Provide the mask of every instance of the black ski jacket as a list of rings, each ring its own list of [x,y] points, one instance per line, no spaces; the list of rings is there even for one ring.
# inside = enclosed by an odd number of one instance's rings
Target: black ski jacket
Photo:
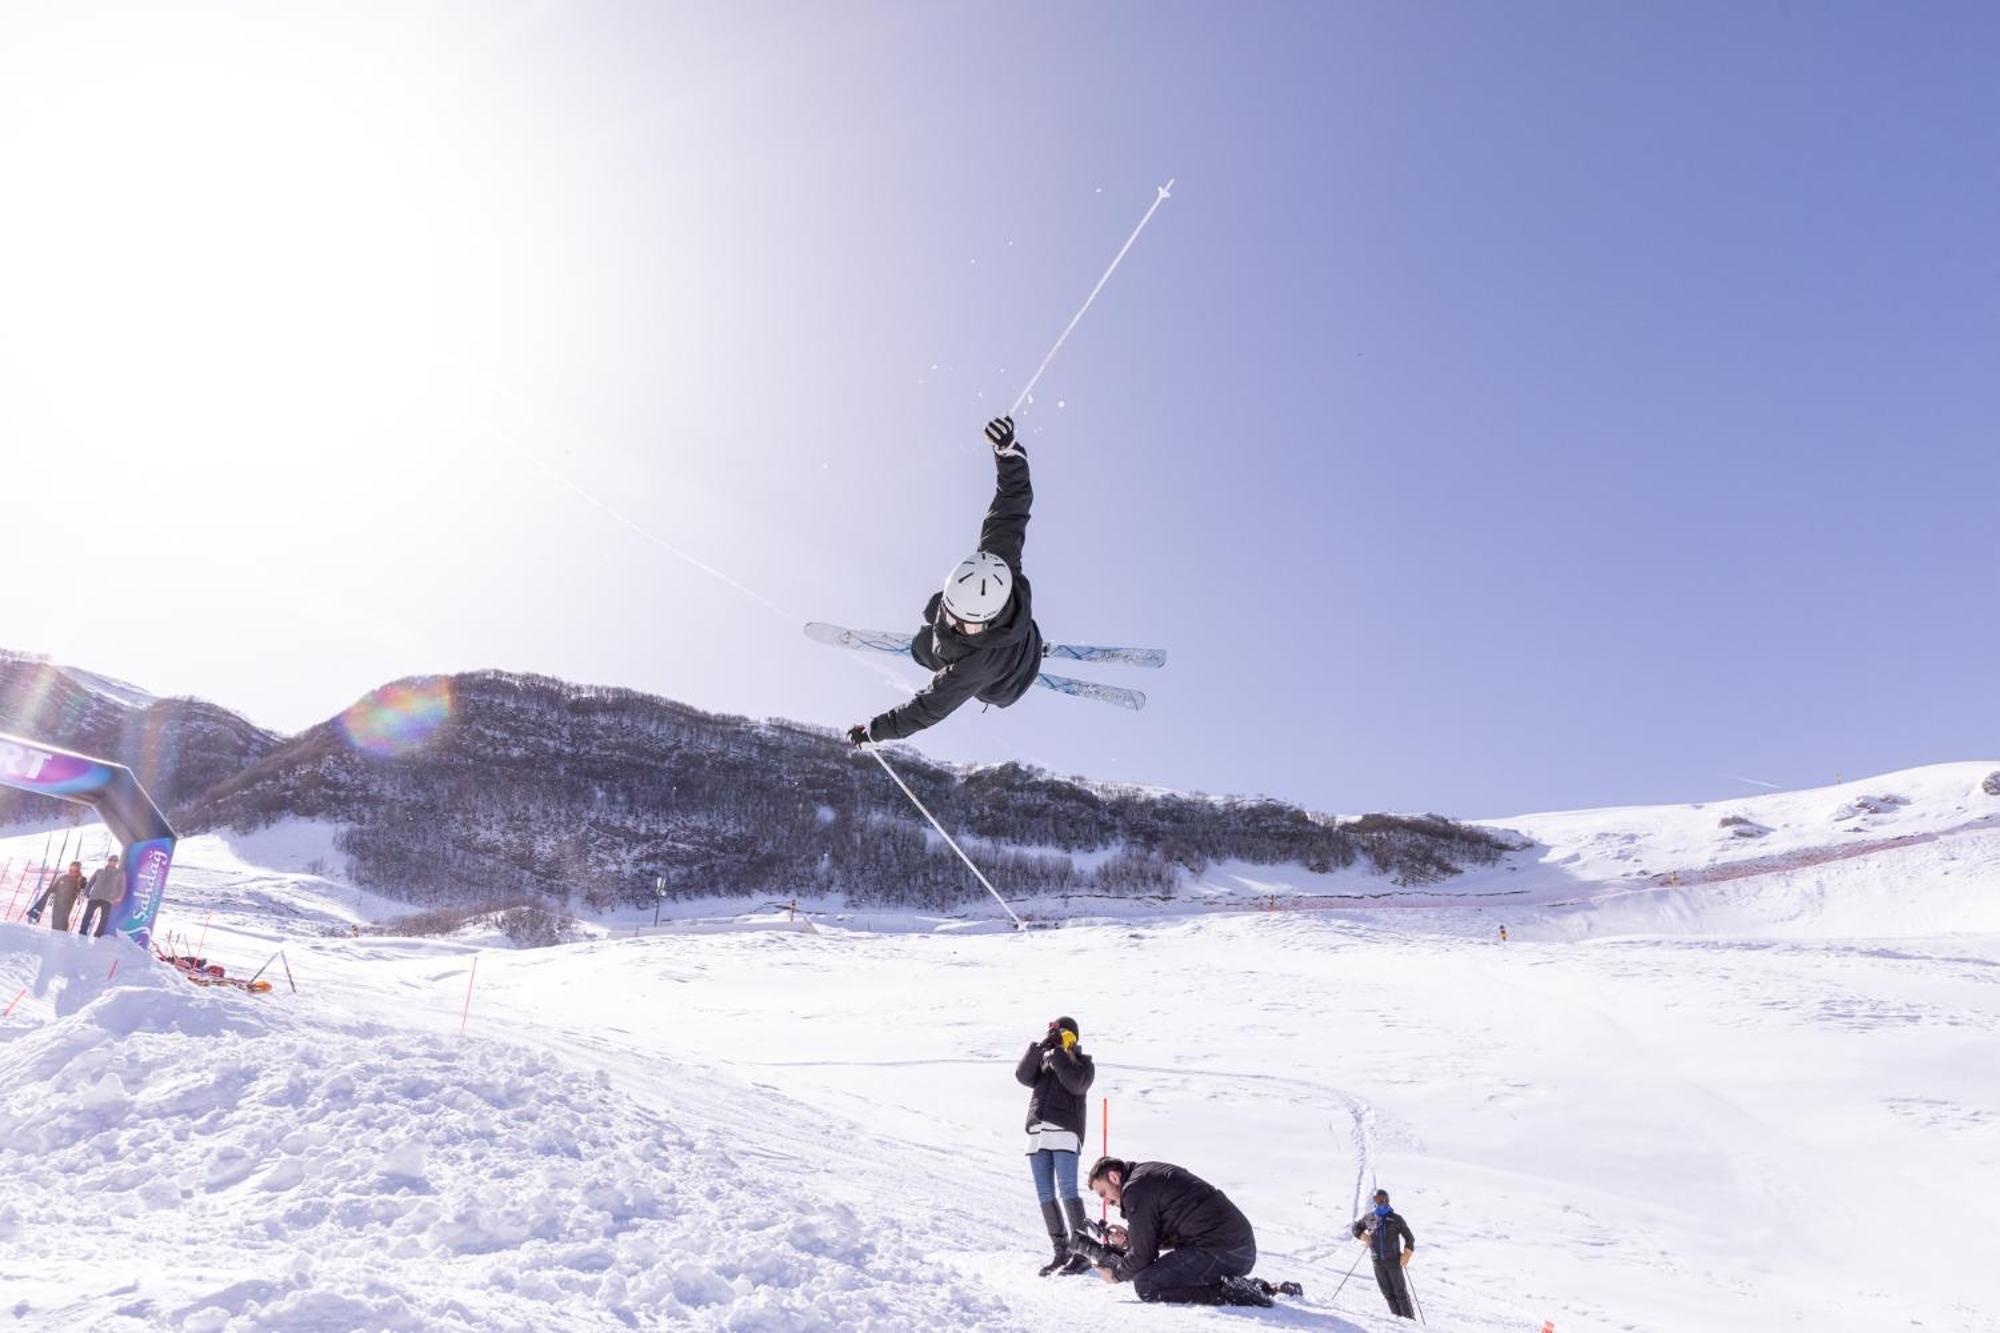
[[[1358,1238],[1366,1237],[1373,1255],[1378,1262],[1395,1262],[1399,1260],[1401,1250],[1406,1247],[1413,1252],[1416,1247],[1413,1235],[1406,1221],[1397,1213],[1392,1211],[1385,1216],[1379,1217],[1371,1213],[1353,1223],[1353,1234]]]
[[[925,607],[925,624],[914,636],[910,655],[935,673],[931,683],[907,702],[874,718],[867,729],[874,741],[900,740],[937,724],[970,699],[1006,708],[1032,688],[1042,661],[1042,637],[1032,618],[1031,588],[1020,566],[1032,501],[1030,474],[1025,454],[996,455],[997,488],[981,529],[979,549],[1000,556],[1014,574],[1014,588],[1008,608],[981,634],[966,637],[947,627],[942,615],[942,592],[932,594]]]
[[[1085,1132],[1087,1105],[1085,1094],[1094,1081],[1094,1061],[1079,1049],[1068,1052],[1034,1043],[1028,1049],[1017,1066],[1016,1079],[1031,1090],[1026,1125],[1030,1129],[1038,1123],[1053,1124],[1077,1134],[1081,1140]]]
[[[1120,1208],[1126,1219],[1128,1240],[1125,1254],[1112,1270],[1117,1280],[1128,1281],[1156,1261],[1161,1250],[1194,1247],[1223,1250],[1256,1246],[1251,1224],[1223,1192],[1180,1167],[1166,1163],[1148,1162],[1135,1164],[1123,1184]]]

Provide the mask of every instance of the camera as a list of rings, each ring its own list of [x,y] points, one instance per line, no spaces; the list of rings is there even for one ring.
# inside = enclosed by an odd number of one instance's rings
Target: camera
[[[1095,1267],[1111,1267],[1126,1254],[1124,1249],[1110,1243],[1107,1227],[1103,1224],[1085,1219],[1083,1231],[1072,1233],[1069,1239],[1070,1253],[1084,1257]]]

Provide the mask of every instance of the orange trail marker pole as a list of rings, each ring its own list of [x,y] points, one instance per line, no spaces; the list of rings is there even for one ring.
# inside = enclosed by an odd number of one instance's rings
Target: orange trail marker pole
[[[477,957],[475,953],[472,961],[472,965],[468,979],[468,987],[461,1022],[461,1036],[464,1035],[469,1017],[469,1009],[474,983],[476,979]]]
[[[0,1018],[11,1016],[13,1010],[21,998],[26,994],[28,987],[24,985],[7,1007],[5,1011],[0,1011]]]

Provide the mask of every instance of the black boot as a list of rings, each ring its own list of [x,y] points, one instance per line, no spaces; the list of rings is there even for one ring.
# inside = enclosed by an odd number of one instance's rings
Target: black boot
[[[1221,1305],[1261,1307],[1271,1307],[1274,1303],[1270,1295],[1261,1290],[1252,1280],[1242,1277],[1224,1277],[1218,1283],[1218,1298],[1214,1303]]]
[[[1079,1198],[1068,1198],[1061,1201],[1061,1206],[1067,1217],[1070,1235],[1083,1236],[1088,1234],[1083,1203]],[[1071,1253],[1060,1271],[1065,1275],[1079,1275],[1090,1271],[1092,1264],[1085,1255]]]
[[[1040,1268],[1039,1275],[1045,1277],[1055,1273],[1069,1262],[1070,1258],[1062,1209],[1055,1202],[1043,1202],[1041,1208],[1047,1230],[1053,1246],[1053,1258],[1049,1263]]]

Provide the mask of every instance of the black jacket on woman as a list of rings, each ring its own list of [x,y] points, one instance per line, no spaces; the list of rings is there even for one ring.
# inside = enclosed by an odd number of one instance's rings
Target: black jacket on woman
[[[1040,1043],[1030,1045],[1017,1066],[1016,1077],[1020,1083],[1032,1089],[1025,1128],[1031,1129],[1038,1124],[1054,1125],[1077,1134],[1081,1143],[1085,1131],[1087,1105],[1085,1096],[1094,1079],[1094,1062],[1079,1050],[1065,1051],[1059,1047],[1049,1048]]]

